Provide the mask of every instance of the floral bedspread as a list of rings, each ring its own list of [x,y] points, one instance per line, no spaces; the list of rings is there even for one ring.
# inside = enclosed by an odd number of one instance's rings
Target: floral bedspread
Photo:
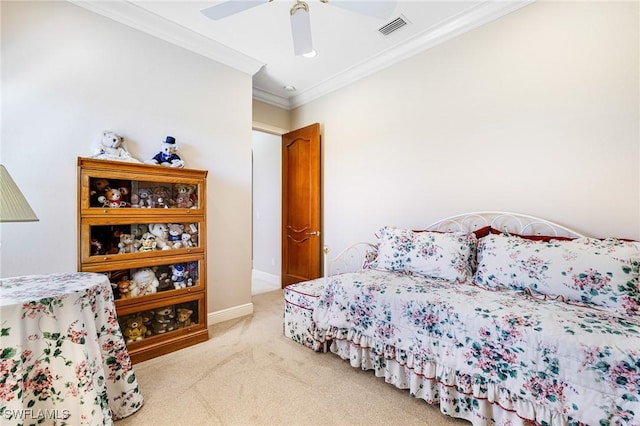
[[[327,338],[349,341],[350,345],[364,348],[387,359],[399,361],[416,374],[453,384],[459,393],[491,401],[509,399],[511,408],[521,417],[543,424],[640,425],[640,322],[614,316],[603,310],[551,300],[538,300],[516,290],[491,291],[468,284],[453,284],[447,281],[371,270],[333,276],[329,279],[313,315],[318,329],[325,330]],[[449,374],[455,377],[432,377]]]

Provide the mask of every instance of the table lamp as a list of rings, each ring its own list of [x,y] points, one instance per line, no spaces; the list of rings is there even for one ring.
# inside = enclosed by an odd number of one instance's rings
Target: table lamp
[[[0,222],[20,222],[39,221],[39,220],[16,184],[11,177],[4,165],[0,164]]]

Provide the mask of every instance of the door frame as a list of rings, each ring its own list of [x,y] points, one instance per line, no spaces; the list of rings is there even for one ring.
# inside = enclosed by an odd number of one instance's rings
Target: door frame
[[[259,285],[257,289],[259,293],[266,287],[270,290],[276,290],[281,288],[281,263],[281,250],[282,252],[280,237],[282,199],[281,188],[281,184],[282,166],[280,162],[277,172],[279,179],[277,185],[279,189],[279,198],[273,201],[277,205],[277,209],[280,215],[276,221],[278,228],[278,234],[277,246],[273,247],[275,257],[277,253],[276,262],[273,269],[269,272],[261,270],[254,269],[255,228],[256,217],[254,208],[255,208],[254,167],[255,156],[252,142],[252,147],[251,151],[252,159],[251,216],[251,258],[252,280],[252,295],[254,291],[253,281],[256,280]],[[281,159],[281,146],[282,134],[288,133],[288,130],[254,122],[252,128],[252,133],[257,132],[271,135],[275,137],[278,150],[278,158]]]

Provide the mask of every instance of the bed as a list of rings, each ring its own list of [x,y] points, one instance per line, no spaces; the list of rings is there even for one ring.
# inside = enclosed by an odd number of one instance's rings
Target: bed
[[[564,226],[528,215],[499,212],[475,212],[448,218],[419,231],[384,226],[377,234],[377,243],[358,243],[325,262],[326,277],[285,287],[284,335],[316,351],[331,351],[360,369],[371,370],[397,388],[408,389],[410,395],[438,405],[442,413],[467,420],[476,425],[640,425],[640,243],[626,240],[589,238]]]

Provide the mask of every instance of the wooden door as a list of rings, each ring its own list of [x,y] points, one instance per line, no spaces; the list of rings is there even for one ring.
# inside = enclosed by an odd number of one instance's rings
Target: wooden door
[[[320,199],[320,191],[321,169],[320,138],[319,123],[314,124],[282,135],[282,222],[282,287],[298,282],[317,278],[321,276]]]

